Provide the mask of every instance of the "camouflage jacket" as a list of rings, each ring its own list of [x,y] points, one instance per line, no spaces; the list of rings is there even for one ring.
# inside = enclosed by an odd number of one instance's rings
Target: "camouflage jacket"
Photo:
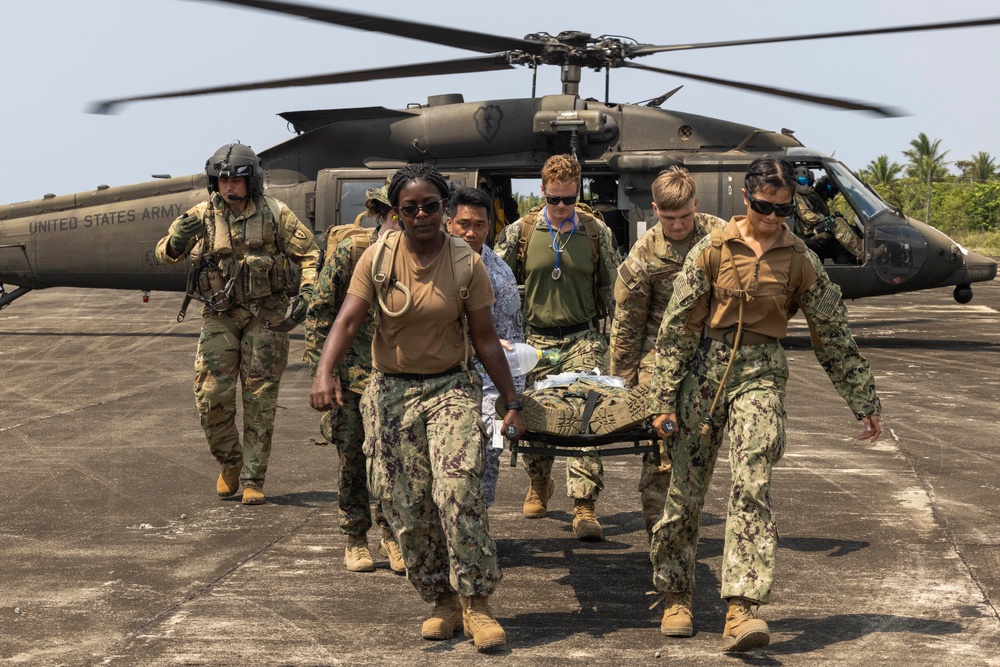
[[[523,319],[520,310],[520,297],[512,270],[489,247],[484,245],[480,254],[488,273],[496,300],[491,308],[495,327],[498,337],[511,343],[524,343]],[[514,377],[516,391],[520,392],[524,387],[524,376]],[[490,377],[484,373],[483,378],[484,390],[495,386]]]
[[[308,308],[304,324],[306,344],[304,358],[310,365],[311,373],[314,375],[326,339],[346,295],[354,269],[353,254],[354,238],[349,237],[339,243],[334,253],[326,259],[326,263],[321,271]],[[373,310],[369,309],[369,316],[362,325],[354,341],[337,370],[343,387],[359,394],[363,393],[372,370],[372,339],[374,331]],[[378,239],[377,230],[371,230],[370,241],[373,245]]]
[[[814,335],[814,353],[836,388],[858,419],[873,414],[881,414],[881,404],[875,388],[874,377],[867,361],[860,352],[848,326],[847,314],[839,287],[831,281],[815,253],[806,249],[806,258],[816,272],[817,280],[797,298],[796,302],[808,319]],[[674,283],[674,293],[668,304],[655,346],[656,356],[650,396],[650,414],[675,413],[677,391],[701,340],[701,331],[690,331],[686,326],[691,313],[702,300],[711,300],[711,279],[696,260],[710,246],[711,238],[706,236],[692,248]]]
[[[665,235],[661,224],[655,224],[633,246],[628,256],[619,268],[614,290],[616,307],[610,335],[610,373],[624,378],[629,387],[650,379],[654,364],[654,348],[661,321],[673,291],[673,280],[683,264],[686,254],[681,254]],[[686,247],[690,248],[713,228],[726,226],[724,220],[708,214],[696,213],[693,230]]]

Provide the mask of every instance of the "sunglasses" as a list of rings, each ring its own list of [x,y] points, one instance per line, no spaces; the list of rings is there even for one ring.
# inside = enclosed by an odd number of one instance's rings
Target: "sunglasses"
[[[446,198],[425,203],[420,205],[413,204],[409,204],[396,207],[403,216],[411,219],[416,217],[421,211],[428,216],[432,216],[440,211]]]
[[[792,214],[795,208],[794,201],[782,204],[777,204],[756,199],[747,189],[746,195],[751,209],[757,213],[765,216],[775,214],[780,217],[786,217]]]
[[[545,199],[548,204],[554,206],[561,203],[567,205],[574,205],[578,199],[578,195],[566,196],[557,196],[545,195]]]

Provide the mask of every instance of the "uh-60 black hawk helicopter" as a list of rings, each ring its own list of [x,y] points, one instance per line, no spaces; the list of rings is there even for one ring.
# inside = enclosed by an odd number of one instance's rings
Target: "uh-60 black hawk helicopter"
[[[258,0],[214,0],[353,28],[453,46],[487,54],[477,57],[130,97],[99,103],[98,112],[129,102],[251,90],[477,72],[557,64],[561,68],[562,94],[528,98],[467,102],[459,95],[433,96],[424,104],[397,110],[380,107],[286,112],[281,115],[296,129],[297,137],[259,153],[267,172],[266,191],[287,203],[315,231],[353,222],[364,206],[364,192],[408,162],[432,162],[456,184],[482,188],[494,196],[499,227],[517,217],[512,195],[512,179],[537,178],[542,163],[554,153],[573,153],[581,163],[591,206],[601,211],[624,251],[657,220],[651,208],[651,183],[660,171],[672,165],[684,165],[696,179],[702,210],[726,218],[742,210],[742,179],[750,161],[763,154],[781,156],[835,185],[864,244],[864,256],[845,265],[826,258],[827,270],[847,299],[950,286],[961,304],[972,299],[971,283],[995,278],[997,262],[964,249],[936,229],[904,215],[861,182],[847,166],[825,153],[804,147],[788,130],[773,132],[731,122],[658,108],[675,90],[642,106],[579,98],[580,71],[633,68],[817,104],[890,116],[894,110],[864,103],[662,69],[632,62],[634,58],[671,51],[995,25],[997,18],[760,39],[663,46],[640,44],[620,37],[594,37],[584,32],[538,33],[518,39],[322,7]],[[0,207],[0,308],[32,289],[60,286],[181,291],[185,288],[185,266],[163,267],[154,258],[154,247],[174,218],[207,196],[204,173],[60,196]],[[19,286],[8,294],[2,284]]]

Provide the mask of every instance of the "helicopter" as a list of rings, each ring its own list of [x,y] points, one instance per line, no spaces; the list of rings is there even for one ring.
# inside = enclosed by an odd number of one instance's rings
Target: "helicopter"
[[[973,283],[995,278],[997,262],[964,249],[938,230],[908,216],[885,202],[834,156],[803,146],[791,130],[771,131],[719,119],[660,108],[679,87],[642,105],[609,101],[608,86],[612,70],[635,69],[832,107],[889,116],[899,113],[890,107],[659,68],[632,62],[636,58],[672,51],[998,25],[1000,17],[773,38],[659,46],[578,31],[530,34],[520,39],[310,5],[262,0],[209,0],[342,26],[464,48],[484,56],[127,97],[96,103],[94,111],[109,112],[127,103],[274,88],[383,80],[439,74],[467,74],[527,67],[536,75],[540,67],[560,67],[561,93],[537,96],[533,81],[531,97],[466,102],[460,94],[436,95],[404,109],[373,107],[295,111],[280,114],[295,130],[296,137],[258,153],[267,171],[266,192],[285,202],[316,233],[354,221],[364,208],[364,193],[409,162],[432,162],[455,185],[483,188],[494,198],[498,229],[517,218],[513,187],[515,180],[536,178],[545,159],[556,153],[574,154],[583,169],[587,202],[604,217],[624,253],[656,220],[651,205],[650,185],[660,171],[678,164],[695,177],[702,210],[726,219],[742,211],[742,177],[751,161],[762,154],[780,156],[833,182],[865,246],[864,257],[845,263],[826,257],[826,269],[848,299],[952,286],[958,303],[971,301]],[[173,219],[207,196],[204,173],[33,200],[0,207],[0,309],[31,290],[58,286],[167,291],[183,291],[187,266],[161,266],[153,250]],[[579,87],[584,69],[605,72],[605,100],[580,98]]]

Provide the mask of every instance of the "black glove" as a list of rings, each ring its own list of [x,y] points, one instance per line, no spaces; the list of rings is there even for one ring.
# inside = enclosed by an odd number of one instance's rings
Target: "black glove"
[[[169,245],[176,251],[182,253],[186,250],[189,242],[194,237],[203,229],[203,224],[198,216],[190,214],[186,214],[179,219],[176,223],[176,227],[169,240]]]

